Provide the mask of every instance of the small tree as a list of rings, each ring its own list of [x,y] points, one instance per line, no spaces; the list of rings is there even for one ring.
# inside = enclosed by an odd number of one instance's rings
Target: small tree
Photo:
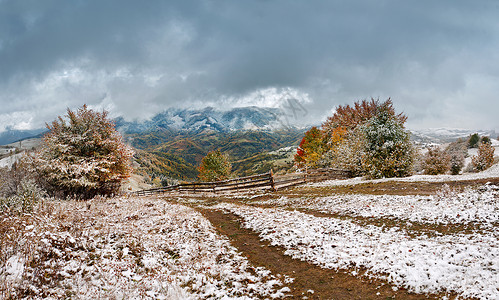
[[[480,140],[480,135],[479,137],[478,133],[475,133],[470,136],[468,140],[468,148],[478,148]]]
[[[423,163],[424,174],[433,175],[444,174],[450,170],[451,164],[450,165],[451,160],[450,156],[446,152],[442,150],[438,147],[431,147],[425,155]]]
[[[493,165],[494,161],[494,154],[495,148],[490,145],[492,144],[486,143],[481,143],[478,149],[478,153],[477,155],[472,157],[472,165],[474,170],[479,172],[487,169]]]
[[[302,167],[306,166],[315,167],[317,166],[324,153],[325,149],[324,139],[321,131],[317,127],[313,127],[306,132],[298,148],[294,158],[295,162],[298,167]]]
[[[225,180],[229,178],[231,173],[231,167],[232,167],[227,154],[222,153],[219,149],[208,153],[202,160],[200,167],[198,168],[199,172],[199,180],[207,182],[214,181]]]
[[[481,137],[480,142],[482,143],[486,143],[491,144],[491,140],[490,137],[486,136],[482,136],[484,137]]]
[[[131,175],[131,159],[133,152],[122,140],[121,135],[116,131],[114,123],[108,119],[107,111],[97,112],[90,109],[85,105],[74,112],[68,108],[66,118],[61,117],[46,126],[50,131],[44,136],[42,148],[36,155],[34,160],[35,168],[48,185],[52,194],[73,195],[83,198],[90,198],[97,194],[111,194],[117,192],[122,181]]]
[[[461,139],[459,139],[452,143],[446,148],[445,152],[449,155],[450,159],[450,170],[452,175],[458,175],[464,167],[465,162],[465,158],[467,155],[467,151],[466,142]]]

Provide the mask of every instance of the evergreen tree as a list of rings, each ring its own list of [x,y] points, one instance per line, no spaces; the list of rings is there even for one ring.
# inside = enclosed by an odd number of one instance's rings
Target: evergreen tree
[[[227,154],[223,153],[219,150],[209,152],[202,160],[199,169],[199,179],[202,181],[207,182],[225,180],[230,177],[232,167]]]
[[[365,137],[365,148],[362,159],[362,167],[365,175],[371,178],[394,177],[408,176],[414,161],[414,150],[410,141],[410,135],[404,128],[403,123],[405,119],[395,118],[391,110],[391,103],[384,103],[379,109],[376,115],[359,128]]]
[[[476,134],[471,135],[468,140],[468,148],[478,148],[480,140],[480,135],[479,137],[478,133],[474,133]]]

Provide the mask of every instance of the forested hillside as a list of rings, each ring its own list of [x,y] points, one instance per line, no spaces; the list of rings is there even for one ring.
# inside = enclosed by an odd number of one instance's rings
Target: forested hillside
[[[247,175],[262,172],[267,172],[270,168],[281,169],[285,166],[281,163],[272,164],[277,160],[283,159],[285,155],[276,153],[272,154],[267,153],[286,147],[298,145],[304,131],[297,129],[290,129],[278,131],[244,131],[222,132],[206,131],[201,133],[164,131],[132,134],[128,135],[128,140],[138,150],[135,157],[140,166],[141,172],[146,173],[153,177],[167,177],[185,180],[195,179],[197,175],[197,167],[204,156],[210,151],[218,149],[228,154],[233,165],[234,175]]]

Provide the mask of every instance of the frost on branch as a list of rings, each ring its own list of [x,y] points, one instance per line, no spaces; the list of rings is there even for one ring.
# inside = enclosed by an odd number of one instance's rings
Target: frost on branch
[[[107,118],[108,114],[106,111],[98,112],[88,109],[85,105],[75,112],[68,109],[66,118],[60,117],[47,126],[49,133],[45,135],[42,148],[35,157],[35,163],[38,173],[44,178],[53,194],[74,195],[85,198],[91,197],[97,194],[111,194],[118,191],[121,181],[129,177],[131,173],[130,161],[133,154],[132,150],[124,143],[121,136],[116,130],[113,122]]]

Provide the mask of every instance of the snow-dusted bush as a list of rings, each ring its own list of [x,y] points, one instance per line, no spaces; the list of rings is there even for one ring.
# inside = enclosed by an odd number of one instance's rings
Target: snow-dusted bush
[[[448,154],[450,158],[450,170],[452,175],[456,175],[460,173],[463,168],[465,163],[465,159],[468,154],[467,152],[466,141],[462,140],[463,139],[459,139],[451,144],[444,150]]]
[[[97,194],[109,194],[116,193],[119,189],[121,181],[129,177],[132,171],[130,164],[133,152],[122,140],[121,135],[116,131],[114,123],[108,119],[107,111],[99,112],[88,109],[85,105],[75,112],[68,109],[66,119],[60,117],[47,127],[50,131],[44,138],[42,147],[35,157],[35,167],[39,175],[44,178],[50,188],[49,192],[63,196],[73,195],[84,198],[90,198]]]
[[[366,141],[364,135],[358,129],[346,135],[344,140],[333,147],[326,153],[322,164],[331,167],[341,169],[350,170],[354,176],[360,176],[364,174],[363,170],[362,157],[364,156],[365,144]]]
[[[472,161],[471,163],[475,171],[482,171],[487,169],[493,165],[494,163],[494,154],[495,148],[490,145],[492,144],[488,143],[481,143],[478,149],[478,154],[472,157]]]
[[[47,196],[45,191],[43,191],[33,180],[25,179],[27,180],[22,180],[20,184],[17,189],[17,193],[15,195],[5,198],[0,198],[0,210],[5,211],[19,213],[25,213],[32,212],[37,204],[44,198]]]
[[[364,174],[371,178],[394,177],[401,177],[408,176],[414,161],[415,152],[410,140],[410,134],[405,130],[401,121],[394,117],[384,102],[379,109],[376,115],[360,127],[360,131],[365,135],[365,148],[362,159],[362,163]]]
[[[432,147],[427,152],[424,157],[423,165],[424,173],[430,175],[445,174],[450,170],[451,166],[451,158],[448,153],[442,150],[438,147]]]

